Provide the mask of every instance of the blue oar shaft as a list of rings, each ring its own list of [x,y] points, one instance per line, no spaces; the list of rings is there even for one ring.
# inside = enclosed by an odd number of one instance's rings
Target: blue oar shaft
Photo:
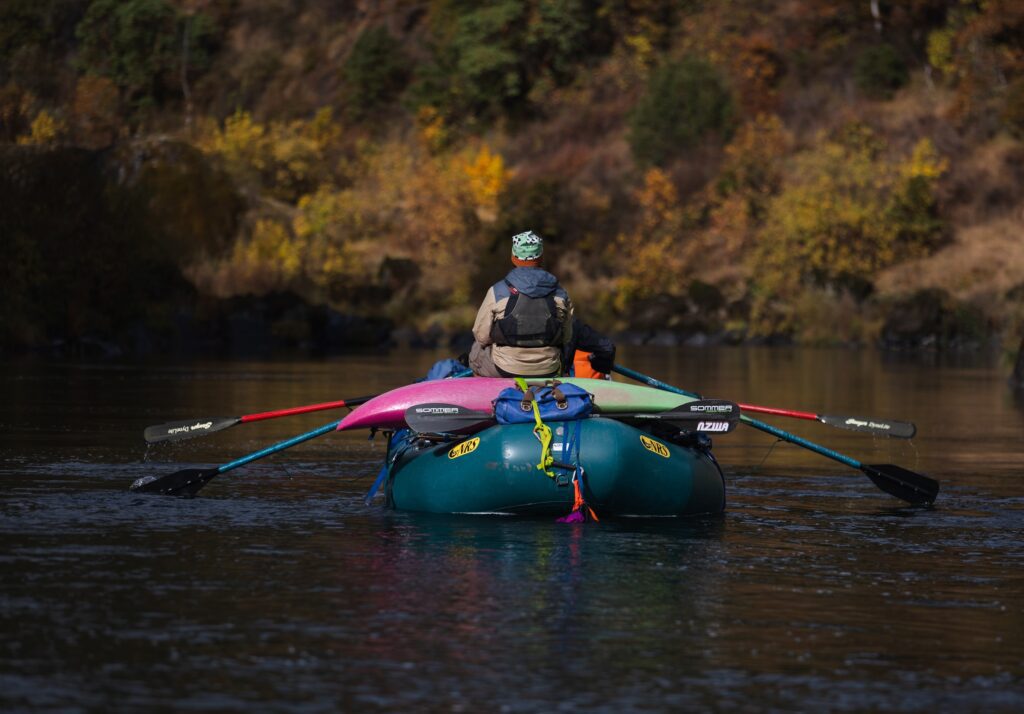
[[[324,425],[313,430],[289,439],[248,455],[226,464],[222,465],[217,468],[219,474],[247,464],[327,433],[336,429],[340,423],[339,420]],[[472,370],[465,370],[452,376],[459,377],[472,375]]]
[[[783,440],[799,445],[823,456],[827,457],[856,469],[860,469],[862,465],[859,461],[780,429],[768,424],[743,415],[740,420],[753,427]]]
[[[339,420],[322,426],[318,428],[263,449],[226,464],[222,465],[217,468],[219,474],[247,464],[327,433],[336,429],[340,422]]]
[[[839,462],[856,469],[862,468],[861,462],[768,424],[743,415],[740,419],[745,423],[757,429],[781,439],[801,446],[821,455]],[[686,391],[642,374],[633,370],[616,364],[613,367],[613,371],[653,387],[685,396],[699,399],[701,395]]]
[[[616,364],[612,367],[613,371],[658,389],[675,393],[695,399],[702,399],[701,395],[697,393],[687,391],[653,378],[621,365]]]

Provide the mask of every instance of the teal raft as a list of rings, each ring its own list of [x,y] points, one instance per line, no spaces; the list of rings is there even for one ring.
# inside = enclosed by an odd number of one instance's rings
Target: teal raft
[[[471,435],[447,439],[414,434],[400,435],[391,441],[387,459],[386,497],[388,506],[401,510],[449,514],[498,514],[563,517],[575,509],[577,482],[586,505],[599,517],[670,517],[723,512],[726,503],[723,474],[711,453],[709,437],[702,434],[677,432],[669,437],[644,430],[618,420],[592,417],[570,422],[552,423],[552,454],[556,462],[549,475],[537,467],[542,448],[530,424],[495,425]]]

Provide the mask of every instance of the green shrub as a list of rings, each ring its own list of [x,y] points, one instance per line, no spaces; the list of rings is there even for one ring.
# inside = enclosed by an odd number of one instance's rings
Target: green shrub
[[[595,3],[578,0],[547,0],[537,3],[525,3],[520,0],[496,0],[487,4],[466,0],[438,0],[432,4],[430,19],[432,60],[418,66],[408,99],[414,107],[430,105],[449,121],[488,120],[497,116],[524,117],[537,110],[537,102],[530,100],[532,89],[539,88],[542,97],[545,88],[565,85],[572,81],[581,62],[591,55],[608,49],[607,31],[600,30],[606,19]]]
[[[38,45],[44,43],[47,39],[44,20],[45,7],[33,0],[7,0],[0,4],[0,62],[7,64],[16,50],[26,45]]]
[[[889,99],[894,91],[906,85],[909,81],[909,70],[903,59],[891,45],[878,45],[867,49],[862,53],[855,64],[854,75],[857,86],[870,97],[881,99]]]
[[[202,13],[179,13],[168,0],[94,0],[74,30],[80,45],[76,66],[85,73],[108,78],[116,84],[124,99],[137,110],[160,104],[169,97],[178,96],[181,91],[182,69],[186,69],[186,77],[191,81],[208,69],[219,40],[219,31],[210,17]]]
[[[366,117],[376,110],[392,101],[405,86],[409,77],[408,61],[398,41],[383,27],[373,27],[360,34],[342,70],[342,77],[346,84],[347,107],[346,112],[350,118],[358,120]]]
[[[80,42],[80,64],[86,72],[110,78],[136,104],[151,104],[162,91],[165,77],[174,69],[179,47],[177,15],[173,7],[163,0],[95,0],[76,29],[76,34]]]
[[[646,91],[630,117],[630,141],[634,155],[640,163],[662,165],[680,150],[692,146],[709,133],[716,132],[726,136],[731,132],[734,114],[734,107],[731,95],[716,70],[705,62],[693,58],[663,66],[652,75]]]

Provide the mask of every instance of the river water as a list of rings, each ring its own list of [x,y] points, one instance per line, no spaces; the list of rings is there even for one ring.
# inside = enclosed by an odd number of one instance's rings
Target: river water
[[[623,364],[683,388],[753,404],[915,421],[920,433],[912,442],[873,438],[811,422],[765,417],[769,422],[866,463],[894,463],[939,478],[943,489],[933,509],[905,508],[860,473],[748,428],[715,438],[715,450],[726,473],[730,505],[723,517],[572,524],[502,517],[430,516],[395,512],[362,503],[384,449],[361,434],[330,434],[216,478],[193,500],[131,494],[126,489],[136,477],[225,462],[341,417],[334,411],[243,425],[190,442],[145,448],[144,426],[189,417],[235,415],[375,393],[413,380],[439,355],[424,353],[311,361],[117,364],[7,363],[0,384],[0,711],[242,710],[328,712],[343,710],[517,711],[772,710],[1022,711],[1024,704],[1024,407],[1006,387],[1004,369],[979,356],[945,360],[854,351],[766,349],[634,350],[619,355]]]

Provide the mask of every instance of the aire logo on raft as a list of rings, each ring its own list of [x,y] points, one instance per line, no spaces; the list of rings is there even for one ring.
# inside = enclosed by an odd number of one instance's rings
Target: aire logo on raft
[[[670,458],[670,452],[667,446],[655,440],[641,434],[640,439],[644,447],[653,453],[665,458]]]
[[[463,456],[472,452],[478,447],[480,441],[480,437],[477,437],[463,442],[455,446],[449,450],[448,455],[449,459],[454,459]]]

